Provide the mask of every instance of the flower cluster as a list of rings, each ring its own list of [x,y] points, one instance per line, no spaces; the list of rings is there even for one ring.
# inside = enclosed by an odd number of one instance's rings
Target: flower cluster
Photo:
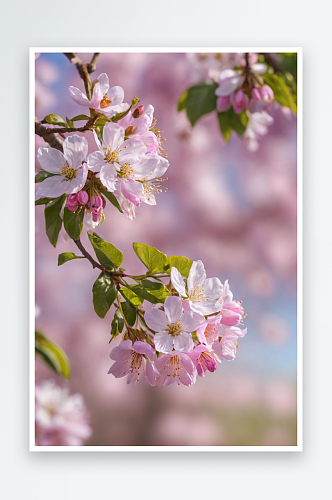
[[[207,278],[203,263],[195,260],[192,265],[187,280],[184,279],[177,268],[171,267],[171,288],[174,294],[167,297],[162,307],[147,310],[144,315],[144,323],[146,327],[146,342],[132,339],[126,331],[124,340],[111,351],[110,358],[115,361],[108,372],[118,378],[127,376],[127,383],[136,383],[141,377],[151,385],[167,386],[175,382],[189,386],[195,383],[197,375],[205,376],[206,371],[214,372],[222,359],[231,360],[235,359],[238,338],[246,335],[246,330],[238,327],[244,317],[241,303],[234,300],[227,281],[223,285],[218,278]]]
[[[124,92],[120,86],[109,88],[108,76],[104,72],[94,81],[91,101],[76,87],[69,87],[70,95],[76,103],[89,108],[93,125],[93,132],[97,148],[95,152],[88,154],[88,142],[84,137],[74,134],[67,137],[63,143],[63,152],[53,148],[39,148],[38,159],[45,175],[37,190],[37,195],[48,198],[55,198],[67,194],[66,207],[73,212],[79,212],[83,209],[92,216],[93,223],[98,224],[104,220],[103,209],[106,203],[104,192],[113,194],[122,211],[132,220],[135,216],[135,210],[142,202],[152,205],[156,204],[155,195],[163,190],[162,177],[168,168],[169,162],[162,154],[160,134],[154,125],[154,108],[150,104],[146,109],[141,105],[134,108],[123,102]]]
[[[36,408],[35,412],[36,442],[37,446],[80,446],[92,435],[92,430],[89,424],[89,417],[81,394],[69,395],[68,390],[57,386],[54,381],[45,381],[41,385],[37,385],[35,392],[36,396],[35,400]]]

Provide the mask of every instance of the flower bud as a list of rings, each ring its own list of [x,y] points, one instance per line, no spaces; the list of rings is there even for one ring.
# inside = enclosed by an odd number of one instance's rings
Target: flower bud
[[[260,89],[257,88],[253,88],[252,91],[252,96],[253,100],[258,101],[260,101],[262,98],[261,94]]]
[[[233,105],[234,111],[236,114],[240,114],[244,109],[246,109],[249,104],[249,99],[247,95],[242,90],[238,90],[235,94],[233,100]]]
[[[144,110],[144,106],[142,105],[139,106],[134,110],[132,114],[133,118],[138,118],[143,114]]]
[[[220,324],[230,326],[234,326],[238,325],[241,319],[241,314],[235,312],[228,309],[223,309],[221,312],[221,319]]]
[[[86,191],[79,191],[77,194],[77,200],[79,204],[84,205],[88,202],[88,195]]]
[[[88,204],[88,207],[91,212],[93,221],[95,222],[99,222],[102,216],[103,201],[101,197],[98,195],[94,195],[90,200]]]
[[[217,111],[220,112],[226,111],[230,108],[231,104],[230,100],[230,96],[219,96],[217,100]]]
[[[125,130],[125,136],[129,136],[133,134],[134,133],[136,128],[138,127],[135,126],[128,126]]]
[[[66,206],[70,211],[75,212],[78,207],[78,205],[77,194],[69,194],[66,200]]]
[[[265,84],[265,85],[262,86],[260,91],[261,95],[261,98],[266,101],[270,102],[274,100],[274,93],[271,87]]]

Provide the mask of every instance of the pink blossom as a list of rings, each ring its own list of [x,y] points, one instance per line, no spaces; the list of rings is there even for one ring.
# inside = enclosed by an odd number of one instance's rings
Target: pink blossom
[[[77,194],[77,200],[79,204],[84,205],[87,203],[89,198],[87,192],[85,191],[79,191]]]
[[[91,212],[92,216],[94,222],[98,222],[100,221],[102,216],[103,202],[102,198],[98,195],[93,195],[88,204],[88,207]]]
[[[232,69],[226,69],[221,71],[218,78],[218,82],[219,86],[215,91],[215,95],[220,96],[229,96],[242,84],[244,80],[244,76],[238,73]]]
[[[151,386],[156,384],[156,379],[159,375],[155,365],[150,361],[156,361],[156,354],[152,346],[144,342],[136,341],[133,346],[131,340],[125,340],[118,346],[113,349],[110,354],[110,358],[115,361],[107,373],[112,374],[117,378],[125,377],[128,373],[127,384],[131,383],[135,385],[142,375],[144,376],[144,380],[149,382]]]
[[[154,337],[154,343],[157,351],[165,353],[171,352],[174,345],[174,349],[181,352],[193,350],[194,344],[191,333],[196,330],[198,326],[204,322],[204,317],[192,311],[187,311],[183,312],[181,297],[170,296],[166,298],[164,306],[165,311],[158,309],[151,309],[145,312],[144,318],[148,327],[156,333]]]
[[[197,336],[200,342],[207,345],[211,346],[215,340],[217,340],[219,335],[218,331],[218,327],[220,323],[221,315],[220,314],[208,317],[206,321],[201,325],[197,329]]]
[[[105,114],[106,113],[111,116],[119,112],[124,111],[128,108],[128,104],[122,103],[124,96],[124,92],[122,87],[116,86],[109,88],[109,80],[107,74],[103,73],[98,77],[94,86],[91,101],[78,89],[72,86],[69,87],[69,94],[76,103]]]
[[[233,101],[233,105],[234,111],[236,114],[240,114],[243,110],[247,108],[249,104],[249,98],[246,93],[241,90],[239,90],[234,94]]]
[[[196,382],[197,371],[192,360],[190,358],[187,353],[172,351],[160,357],[159,358],[156,363],[156,368],[160,375],[157,381],[157,386],[168,386],[176,382],[179,386],[181,384],[189,386]]]
[[[201,344],[196,346],[192,352],[186,353],[190,358],[193,362],[197,370],[199,376],[204,377],[207,370],[214,372],[217,368],[217,362],[216,357],[211,349],[205,345]]]
[[[223,292],[222,296],[220,297],[219,301],[222,306],[220,323],[224,325],[230,326],[234,326],[238,325],[243,315],[243,308],[240,302],[233,300],[233,294],[230,290],[228,280],[226,280],[224,285]]]
[[[66,199],[66,206],[70,211],[75,212],[78,207],[78,201],[77,194],[70,194]]]
[[[218,97],[217,102],[217,111],[219,112],[223,112],[228,110],[231,106],[231,95],[229,96],[222,96]]]
[[[222,337],[220,341],[221,342],[215,341],[212,347],[213,351],[219,358],[227,360],[234,360],[236,353],[237,347],[237,341],[239,337],[242,337],[247,333],[247,329],[240,330],[242,329],[233,326],[228,328],[224,326],[219,326],[219,333]]]
[[[35,412],[36,434],[36,443],[40,446],[79,446],[92,435],[92,430],[89,425],[89,417],[81,394],[76,394],[69,396],[68,390],[57,386],[54,381],[46,381],[36,387],[36,408]]]
[[[160,145],[159,141],[156,135],[151,129],[153,121],[154,107],[151,105],[148,105],[145,111],[143,105],[136,108],[122,119],[116,122],[125,129],[127,136],[139,138],[147,147],[147,153],[158,153]]]

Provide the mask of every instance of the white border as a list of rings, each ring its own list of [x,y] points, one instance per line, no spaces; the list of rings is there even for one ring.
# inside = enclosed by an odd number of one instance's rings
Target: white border
[[[112,451],[164,451],[168,452],[179,451],[186,452],[190,451],[211,452],[228,451],[262,452],[271,451],[303,451],[303,51],[301,47],[160,47],[156,48],[146,47],[116,47],[110,48],[96,47],[30,47],[30,66],[29,113],[30,125],[29,129],[30,161],[29,194],[29,215],[30,219],[29,244],[29,322],[30,334],[29,353],[30,357],[29,370],[30,401],[29,410],[29,451],[45,452],[80,451],[84,452],[99,451],[105,452]],[[298,90],[297,161],[297,242],[298,246],[297,277],[297,446],[291,446],[67,446],[35,446],[35,356],[34,347],[35,315],[35,209],[34,205],[35,195],[34,177],[35,173],[35,128],[34,124],[35,108],[35,53],[81,52],[122,53],[152,53],[239,52],[296,52],[298,56]]]

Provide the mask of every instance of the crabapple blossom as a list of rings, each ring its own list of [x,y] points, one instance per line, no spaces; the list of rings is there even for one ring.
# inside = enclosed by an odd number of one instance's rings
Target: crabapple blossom
[[[126,136],[133,136],[138,138],[147,146],[147,153],[158,153],[160,144],[155,133],[150,130],[152,126],[153,121],[154,107],[151,105],[148,105],[145,111],[143,106],[136,107],[132,112],[128,113],[125,117],[118,121],[118,124],[124,128]]]
[[[122,102],[124,98],[124,92],[121,86],[115,86],[109,89],[109,80],[106,73],[102,73],[97,79],[94,84],[92,97],[90,101],[85,94],[82,93],[78,88],[71,86],[68,89],[71,97],[76,103],[94,110],[100,113],[108,113],[109,116],[113,116],[117,113],[124,111],[129,108],[128,104]]]
[[[88,208],[90,211],[92,215],[93,222],[98,222],[101,220],[102,216],[103,202],[102,198],[98,195],[93,195],[88,204]]]
[[[230,96],[219,96],[217,99],[217,111],[219,112],[223,112],[228,110],[231,106],[232,105]]]
[[[54,381],[46,381],[41,384],[36,386],[35,394],[36,398],[35,401],[36,407],[35,414],[36,436],[36,444],[40,446],[79,446],[92,435],[92,430],[89,425],[89,416],[85,406],[83,398],[81,394],[69,395],[69,391],[56,385]]]
[[[219,335],[218,331],[218,327],[220,323],[221,318],[221,314],[216,315],[208,317],[206,321],[200,325],[197,329],[197,335],[198,339],[201,343],[206,345],[211,346],[215,340],[217,340]]]
[[[249,99],[246,93],[245,93],[241,90],[239,90],[234,94],[233,99],[233,108],[235,113],[238,114],[242,113],[242,111],[248,107],[249,103]]]
[[[209,315],[221,311],[221,304],[217,301],[223,293],[223,286],[218,278],[212,278],[206,279],[206,273],[202,261],[194,261],[191,267],[186,286],[186,284],[180,273],[176,268],[172,267],[171,272],[171,277],[172,285],[176,290],[185,300],[183,305],[185,309],[190,309],[198,314]]]
[[[232,69],[226,69],[221,71],[218,77],[218,83],[219,85],[215,92],[215,96],[229,96],[242,84],[244,80],[244,76]]]
[[[87,203],[89,198],[87,192],[85,191],[79,191],[77,194],[77,200],[79,204],[84,205]]]
[[[38,159],[42,168],[53,175],[43,180],[39,185],[36,195],[45,197],[56,198],[64,194],[70,194],[77,193],[84,185],[86,181],[88,169],[85,162],[88,151],[88,141],[84,138],[75,134],[66,138],[63,143],[63,153],[57,149],[41,147],[38,151]]]
[[[217,357],[213,351],[205,345],[201,344],[195,347],[191,352],[186,353],[190,358],[193,362],[197,370],[199,376],[204,377],[207,370],[211,372],[216,371],[217,367]]]
[[[73,194],[70,194],[66,199],[66,206],[70,211],[74,212],[77,210],[78,206],[78,204],[77,193]]]
[[[163,355],[164,356],[159,357],[156,363],[156,368],[160,375],[157,381],[157,386],[168,386],[176,382],[179,386],[181,384],[189,386],[196,382],[197,371],[192,360],[190,358],[187,353],[180,352],[175,350]]]
[[[232,326],[233,327],[219,326],[219,333],[222,337],[220,341],[214,342],[212,347],[213,351],[219,358],[227,360],[234,360],[236,353],[237,347],[237,341],[239,337],[243,337],[247,332],[246,328],[242,330],[240,328]]]
[[[112,350],[110,354],[110,358],[115,361],[107,373],[112,374],[118,379],[127,375],[127,384],[131,383],[135,385],[142,375],[151,385],[155,385],[156,379],[159,375],[158,371],[154,363],[151,363],[151,361],[155,362],[157,360],[155,352],[151,345],[137,340],[133,345],[131,340],[125,340]]]
[[[156,350],[163,353],[168,353],[172,351],[173,347],[177,351],[191,351],[195,347],[191,333],[196,330],[198,326],[204,322],[204,317],[192,311],[187,311],[183,312],[181,297],[170,296],[166,298],[164,306],[165,312],[158,309],[153,309],[146,311],[144,318],[148,327],[156,333],[154,337],[154,342]]]

